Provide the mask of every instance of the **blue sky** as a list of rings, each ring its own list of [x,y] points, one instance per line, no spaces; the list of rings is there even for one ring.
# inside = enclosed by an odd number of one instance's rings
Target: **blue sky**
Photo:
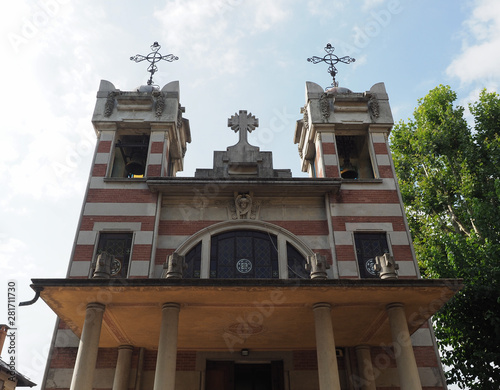
[[[354,64],[338,66],[340,85],[361,93],[382,80],[386,85],[395,121],[410,117],[418,100],[437,84],[449,84],[459,94],[459,103],[465,105],[476,97],[482,88],[498,89],[500,78],[500,2],[493,0],[419,0],[219,0],[107,1],[85,0],[18,0],[0,5],[0,43],[2,50],[2,148],[0,168],[3,173],[0,203],[0,323],[6,321],[6,288],[8,279],[17,281],[19,301],[30,300],[33,294],[29,286],[31,278],[64,277],[71,252],[95,143],[95,135],[90,121],[100,80],[106,79],[122,90],[131,90],[147,81],[146,64],[129,61],[131,55],[149,53],[151,44],[157,40],[162,46],[160,53],[178,55],[179,61],[160,64],[154,80],[160,87],[173,80],[180,80],[182,102],[191,125],[192,139],[186,154],[184,176],[193,176],[195,168],[211,168],[213,150],[223,150],[237,141],[237,137],[227,126],[227,118],[242,108],[250,111],[260,119],[260,127],[250,135],[250,142],[266,150],[273,151],[275,168],[291,168],[295,176],[301,176],[297,147],[292,142],[295,123],[304,104],[305,81],[313,81],[325,87],[332,83],[324,64],[313,65],[305,60],[312,56],[323,56],[326,43],[331,42],[338,56],[349,55],[357,59]],[[40,384],[55,318],[41,300],[36,305],[18,309],[18,369]]]

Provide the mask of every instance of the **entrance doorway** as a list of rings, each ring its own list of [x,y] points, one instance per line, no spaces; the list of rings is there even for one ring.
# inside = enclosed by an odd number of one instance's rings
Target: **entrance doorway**
[[[268,363],[239,363],[231,361],[206,361],[206,385],[205,390],[284,390],[284,386],[283,361],[275,361]]]

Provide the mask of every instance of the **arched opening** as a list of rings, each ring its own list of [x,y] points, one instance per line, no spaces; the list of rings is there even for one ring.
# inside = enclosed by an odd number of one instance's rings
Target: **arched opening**
[[[268,233],[252,230],[235,230],[211,236],[210,264],[210,278],[263,278],[267,279],[274,278],[279,278],[278,258],[277,237]]]
[[[269,223],[254,221],[230,221],[216,224],[202,230],[192,236],[177,248],[176,252],[185,256],[187,267],[183,274],[183,278],[237,278],[276,279],[309,278],[309,272],[305,271],[306,258],[313,253],[300,239],[285,229]]]

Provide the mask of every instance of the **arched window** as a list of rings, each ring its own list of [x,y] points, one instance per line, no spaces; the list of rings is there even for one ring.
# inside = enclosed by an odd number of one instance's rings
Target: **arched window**
[[[183,273],[183,278],[200,278],[201,260],[201,246],[202,248],[201,241],[196,245],[185,255],[185,262],[187,266]]]
[[[188,238],[176,249],[177,253],[185,257],[187,268],[183,273],[183,278],[223,278],[270,279],[309,278],[310,274],[305,269],[306,257],[313,254],[312,250],[295,235],[283,228],[267,222],[257,221],[241,220],[237,221],[224,221],[202,229]]]
[[[239,230],[222,233],[211,237],[210,274],[210,278],[279,278],[277,240],[276,236],[263,232],[248,230]]]
[[[305,268],[306,262],[304,256],[299,253],[296,248],[289,243],[287,243],[287,257],[288,279],[309,279],[310,276],[308,270],[307,272]]]

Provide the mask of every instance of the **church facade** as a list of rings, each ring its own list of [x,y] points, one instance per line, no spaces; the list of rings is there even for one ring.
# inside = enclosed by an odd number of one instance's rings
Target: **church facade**
[[[193,177],[178,177],[191,137],[189,122],[184,116],[178,82],[171,82],[161,89],[149,88],[123,92],[107,81],[101,81],[92,121],[98,141],[66,279],[33,279],[33,287],[58,316],[42,389],[207,390],[446,389],[446,385],[429,319],[461,286],[454,280],[425,280],[420,278],[389,149],[388,138],[393,121],[385,86],[380,83],[361,93],[335,87],[326,92],[315,83],[306,82],[306,98],[293,135],[302,167],[309,177],[293,178],[290,170],[273,168],[272,154],[249,144],[246,133],[258,130],[258,118],[242,109],[227,120],[239,141],[225,151],[215,151],[212,169],[198,169]]]

